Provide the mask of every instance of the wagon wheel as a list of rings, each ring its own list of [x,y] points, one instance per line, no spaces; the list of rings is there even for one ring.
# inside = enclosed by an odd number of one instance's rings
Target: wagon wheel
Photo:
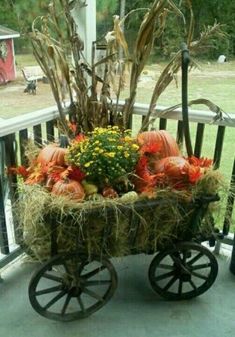
[[[163,297],[169,300],[180,300],[189,299],[200,295],[210,288],[210,287],[215,281],[218,271],[218,264],[216,259],[212,253],[207,248],[196,243],[186,242],[182,242],[167,250],[159,253],[152,261],[149,268],[149,278],[151,285],[155,292],[156,292]]]
[[[41,266],[34,274],[29,285],[29,298],[32,306],[38,313],[47,318],[60,321],[71,321],[76,319],[85,318],[105,305],[112,296],[117,286],[117,274],[111,262],[105,258],[100,259],[98,258],[87,259],[76,254],[66,254],[64,255],[57,255]]]

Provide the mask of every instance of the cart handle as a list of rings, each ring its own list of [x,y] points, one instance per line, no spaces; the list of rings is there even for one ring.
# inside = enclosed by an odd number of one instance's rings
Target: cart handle
[[[189,51],[187,46],[184,42],[181,45],[181,59],[182,79],[181,93],[182,95],[182,112],[183,126],[185,142],[187,153],[189,157],[193,155],[192,143],[191,142],[189,123],[188,112],[188,68],[190,61]]]
[[[202,203],[209,204],[211,202],[215,202],[220,200],[220,198],[218,194],[213,194],[215,195],[205,195],[201,196],[198,198],[196,198],[196,201],[200,201]]]

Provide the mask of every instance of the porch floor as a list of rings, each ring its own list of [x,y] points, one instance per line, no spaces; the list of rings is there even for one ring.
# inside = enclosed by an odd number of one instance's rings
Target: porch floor
[[[152,292],[149,284],[147,275],[148,269],[152,256],[137,255],[113,260],[119,279],[118,289],[111,300],[100,310],[88,318],[68,323],[52,321],[40,316],[31,308],[28,298],[27,291],[29,280],[36,266],[22,258],[3,271],[2,275],[3,281],[0,285],[0,336],[13,337],[73,337],[77,336],[86,337],[172,337],[201,337],[205,336],[222,337],[230,337],[234,335],[235,329],[235,276],[229,272],[229,258],[225,256],[218,256],[219,268],[219,275],[214,285],[205,293],[199,297],[189,301],[171,302],[163,300]]]

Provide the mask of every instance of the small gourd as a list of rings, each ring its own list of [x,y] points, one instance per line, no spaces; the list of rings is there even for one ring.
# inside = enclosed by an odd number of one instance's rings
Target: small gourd
[[[81,183],[84,189],[86,195],[88,196],[94,194],[98,192],[98,188],[95,184],[85,181],[87,180],[82,180],[82,182]]]
[[[139,198],[138,193],[134,191],[129,191],[131,192],[128,192],[124,194],[120,197],[120,201],[123,202],[133,202],[137,200]]]
[[[118,193],[111,187],[105,187],[102,192],[102,195],[106,198],[112,198],[110,199],[116,198],[118,197]]]

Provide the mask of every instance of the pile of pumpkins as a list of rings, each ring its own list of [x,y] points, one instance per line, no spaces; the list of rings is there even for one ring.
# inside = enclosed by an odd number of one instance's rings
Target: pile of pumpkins
[[[153,186],[155,177],[163,174],[168,177],[170,181],[174,182],[185,177],[191,165],[188,160],[183,157],[175,140],[170,133],[164,130],[150,131],[143,132],[137,135],[137,140],[140,147],[140,161],[144,159],[145,165],[142,169],[142,171],[137,169],[135,174],[140,176],[134,183],[133,191],[128,192],[131,198],[137,198],[139,193],[144,192],[149,186],[149,181],[151,181]],[[82,173],[78,178],[71,178],[68,174],[64,176],[63,172],[71,169],[66,162],[66,149],[54,144],[50,144],[41,149],[36,159],[36,165],[43,167],[48,167],[52,162],[54,167],[60,168],[61,174],[59,179],[54,180],[47,175],[44,183],[53,195],[65,195],[72,199],[80,201],[87,197],[100,195],[106,198],[116,198],[120,196],[112,186],[105,186],[102,190],[92,182],[87,181]],[[31,182],[29,176],[25,181],[26,184]],[[201,168],[197,168],[198,174],[201,175]]]

